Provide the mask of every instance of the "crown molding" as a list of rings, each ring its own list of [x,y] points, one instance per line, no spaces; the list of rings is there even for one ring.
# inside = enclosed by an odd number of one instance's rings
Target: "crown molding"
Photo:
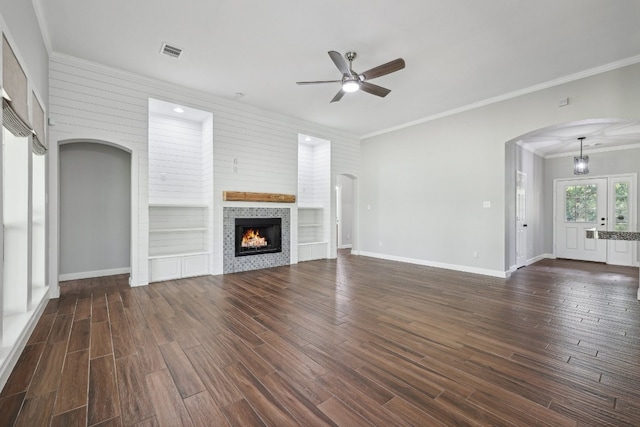
[[[415,126],[421,124],[457,114],[500,102],[542,90],[582,79],[635,64],[640,62],[640,54],[632,57],[586,70],[556,79],[491,98],[439,113],[389,128],[367,134],[360,137],[361,140]]]

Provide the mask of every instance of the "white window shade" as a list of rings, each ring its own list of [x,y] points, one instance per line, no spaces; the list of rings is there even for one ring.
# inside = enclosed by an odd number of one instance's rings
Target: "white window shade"
[[[3,126],[16,136],[23,137],[32,135],[31,127],[28,120],[28,101],[27,78],[7,40],[3,35],[2,55],[3,77],[2,87],[3,107]]]
[[[47,154],[47,146],[45,134],[45,113],[35,94],[32,94],[32,109],[33,135],[32,148],[34,154],[41,155]]]

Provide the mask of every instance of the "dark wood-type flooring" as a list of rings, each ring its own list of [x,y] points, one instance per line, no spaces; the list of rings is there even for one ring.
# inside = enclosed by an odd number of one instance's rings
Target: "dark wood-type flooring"
[[[131,289],[123,276],[63,283],[62,297],[49,303],[0,397],[0,426],[243,426],[338,425],[342,426],[533,425],[563,426],[584,425],[640,426],[640,306],[636,298],[639,269],[561,260],[545,260],[520,270],[507,280],[348,255],[335,260],[323,260],[259,271],[170,281]]]

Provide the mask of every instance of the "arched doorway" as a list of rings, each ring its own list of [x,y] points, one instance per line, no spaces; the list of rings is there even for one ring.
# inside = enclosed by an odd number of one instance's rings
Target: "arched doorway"
[[[556,237],[555,225],[556,215],[554,191],[554,180],[563,180],[577,178],[573,171],[573,158],[580,153],[579,137],[585,137],[584,153],[591,155],[591,171],[587,178],[617,176],[627,174],[636,174],[640,172],[640,121],[610,118],[601,118],[568,122],[531,131],[507,142],[505,152],[505,207],[505,265],[508,271],[513,271],[520,265],[519,258],[524,258],[524,266],[542,259],[556,257]],[[518,188],[518,176],[526,175],[525,195],[526,205],[522,210],[518,210],[518,200],[523,193]],[[522,225],[526,225],[525,232],[526,247],[518,241]],[[632,195],[637,201],[640,193],[636,187]],[[638,221],[635,214],[633,221]],[[637,261],[637,253],[633,257]]]
[[[137,249],[136,240],[138,216],[137,189],[137,158],[133,149],[106,141],[85,139],[59,141],[57,162],[58,176],[57,210],[58,217],[57,246],[56,272],[55,279],[66,280],[130,273],[132,279],[137,270]]]

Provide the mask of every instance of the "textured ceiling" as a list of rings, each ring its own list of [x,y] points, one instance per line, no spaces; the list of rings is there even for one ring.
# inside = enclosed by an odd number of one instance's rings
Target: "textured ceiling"
[[[218,0],[179,2],[172,0],[122,0],[98,1],[76,0],[34,0],[52,50],[216,95],[363,136],[597,67],[640,56],[640,2],[635,0],[526,0],[368,0],[311,2],[295,0]],[[341,102],[329,104],[339,85],[296,86],[296,80],[329,80],[341,77],[326,52],[330,50],[358,52],[353,68],[360,72],[402,56],[407,68],[373,81],[393,91],[384,99],[361,92],[345,95]],[[163,41],[185,50],[180,60],[159,53]]]

